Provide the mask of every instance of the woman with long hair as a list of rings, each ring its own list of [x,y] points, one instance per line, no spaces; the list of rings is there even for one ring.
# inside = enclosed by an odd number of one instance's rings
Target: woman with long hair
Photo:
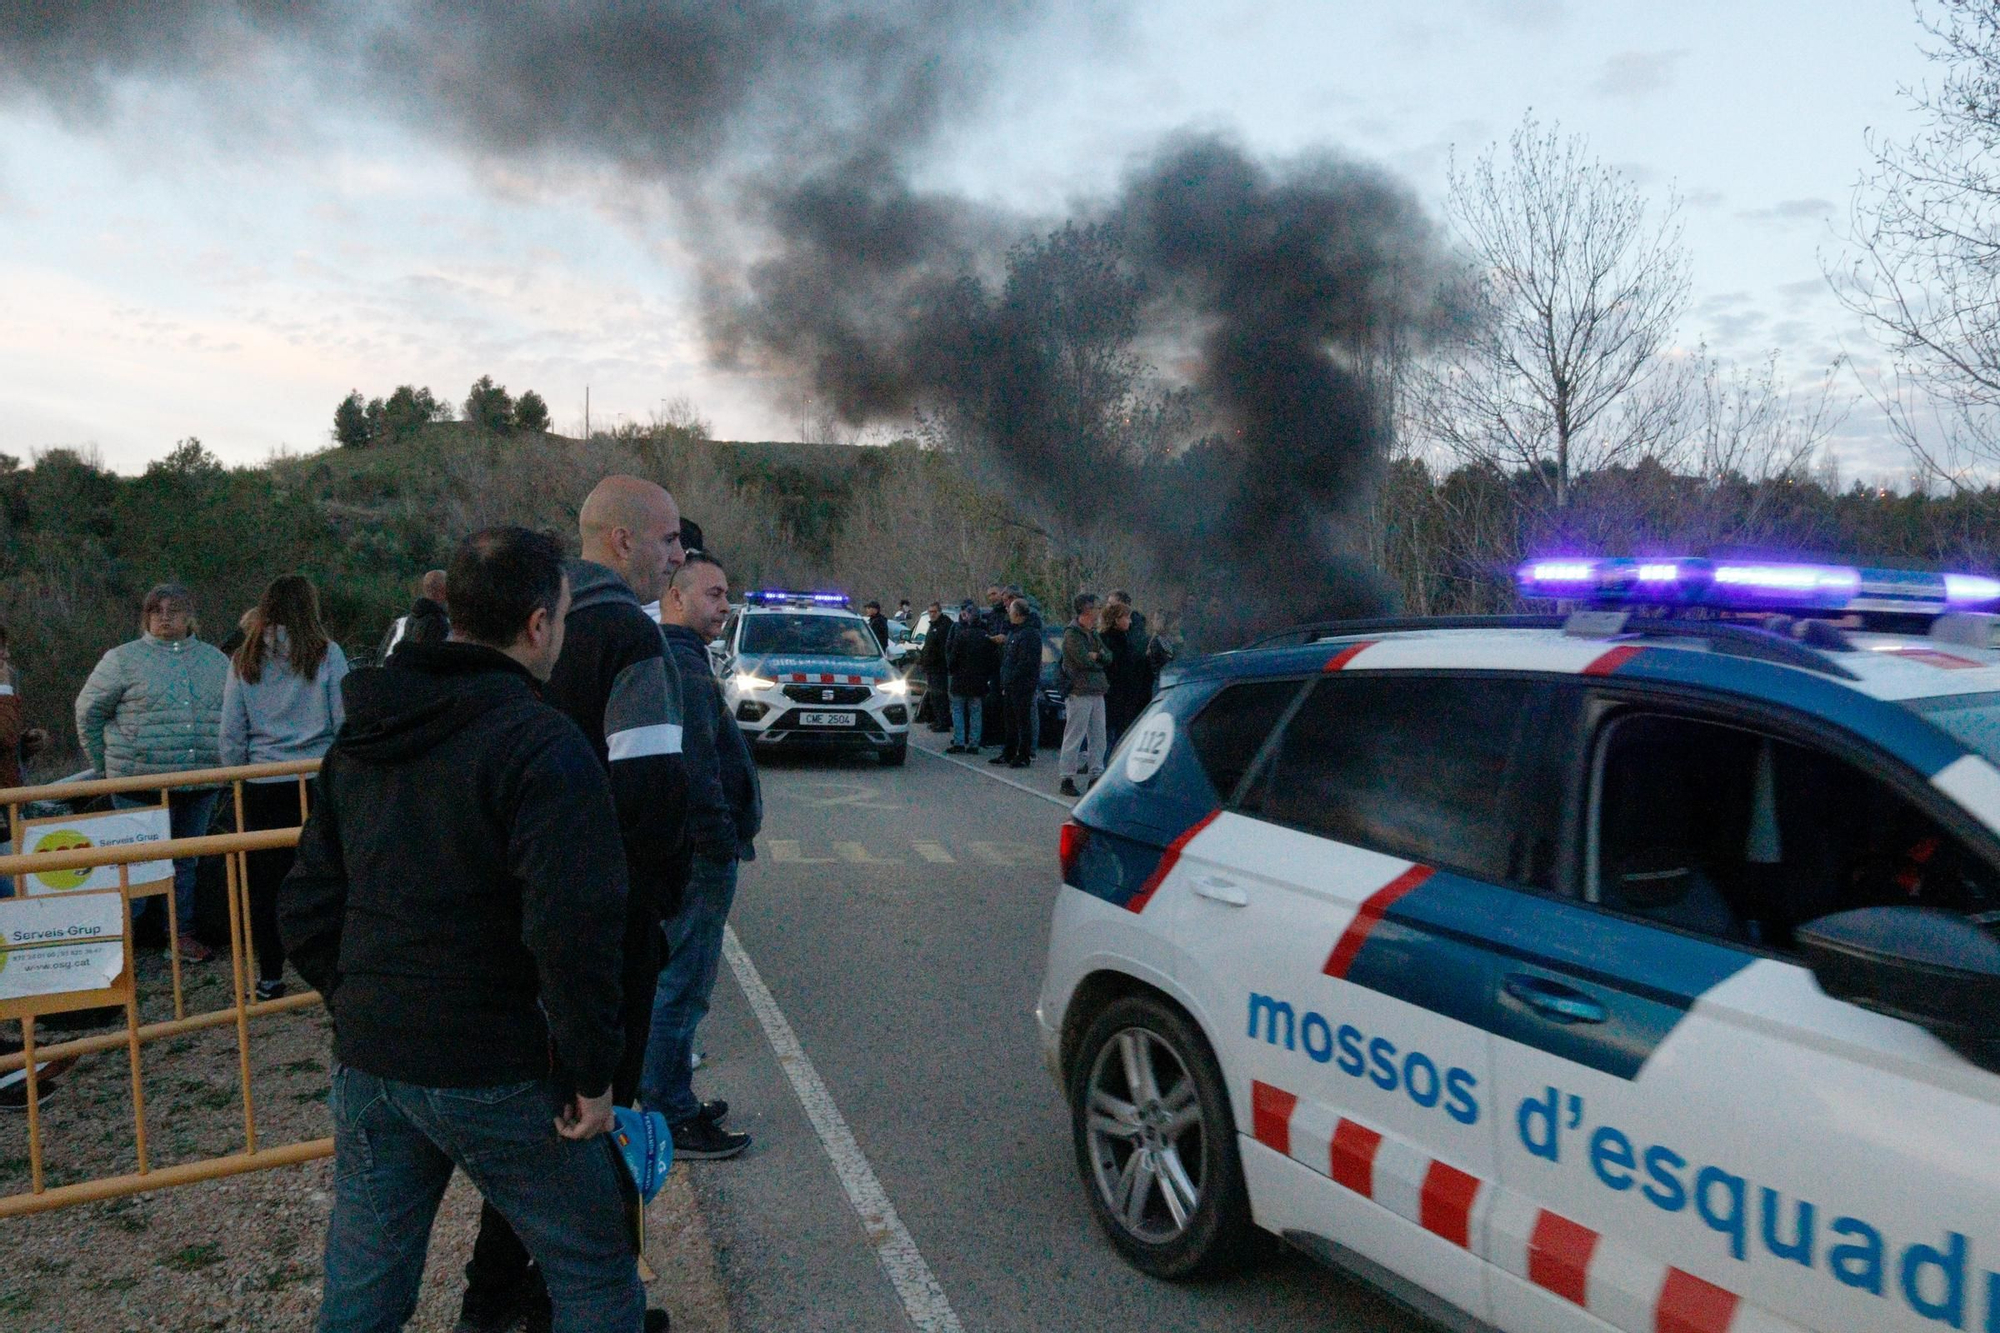
[[[294,574],[275,579],[265,590],[232,659],[225,686],[220,745],[222,762],[228,766],[323,758],[345,716],[339,684],[348,671],[347,657],[322,627],[317,592],[308,578]],[[247,853],[251,935],[258,962],[257,1000],[282,997],[285,956],[277,925],[276,895],[295,858],[292,848]],[[247,781],[243,790],[243,831],[294,827],[304,822],[298,777],[281,776]],[[306,783],[307,801],[317,797],[315,780]]]

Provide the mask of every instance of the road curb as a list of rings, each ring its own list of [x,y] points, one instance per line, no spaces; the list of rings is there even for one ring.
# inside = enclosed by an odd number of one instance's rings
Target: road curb
[[[1040,790],[1009,776],[982,758],[980,762],[971,762],[931,749],[928,745],[916,743],[913,736],[911,749],[940,761],[954,765],[1032,796],[1051,802],[1067,810],[1073,808],[1079,798],[1068,798]]]

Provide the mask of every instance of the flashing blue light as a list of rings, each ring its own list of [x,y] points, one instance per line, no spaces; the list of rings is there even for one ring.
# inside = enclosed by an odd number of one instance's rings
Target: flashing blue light
[[[1947,573],[1944,577],[1946,601],[1954,606],[1976,605],[2000,601],[2000,580],[1984,576]]]
[[[746,601],[762,604],[801,604],[808,603],[821,605],[844,606],[849,604],[848,595],[836,592],[819,592],[778,589],[765,589],[750,592],[745,595]]]
[[[1948,609],[2000,604],[2000,577],[1883,570],[1797,562],[1663,557],[1627,558],[1554,557],[1525,562],[1516,573],[1522,595],[1535,598],[1588,601],[1601,604],[1692,605],[1731,610],[1812,611],[1864,611],[1936,615]]]

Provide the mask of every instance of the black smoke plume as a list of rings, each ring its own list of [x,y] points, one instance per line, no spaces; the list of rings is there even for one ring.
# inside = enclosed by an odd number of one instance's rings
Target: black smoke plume
[[[372,6],[317,0],[151,0],[146,4],[37,0],[0,7],[0,99],[38,102],[77,124],[114,123],[157,86],[194,96],[204,133],[259,145],[286,134],[321,135],[320,107],[389,115],[461,152],[534,166],[589,163],[666,191],[702,264],[703,314],[719,361],[804,378],[850,422],[909,421],[916,412],[1062,534],[1114,522],[1142,536],[1159,573],[1190,590],[1211,642],[1298,618],[1371,609],[1382,600],[1355,523],[1389,438],[1388,373],[1400,351],[1439,323],[1432,233],[1409,193],[1382,174],[1325,156],[1265,166],[1218,137],[1176,137],[1127,175],[1119,190],[1056,231],[968,200],[916,190],[911,171],[942,129],[974,110],[1014,39],[1040,17],[1041,0],[664,0],[391,0]]]

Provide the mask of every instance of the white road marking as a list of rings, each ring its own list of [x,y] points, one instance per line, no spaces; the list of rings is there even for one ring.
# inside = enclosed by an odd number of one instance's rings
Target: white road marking
[[[896,1211],[799,1040],[731,927],[724,927],[723,953],[817,1134],[880,1262],[914,1327],[924,1333],[964,1333],[938,1281]]]
[[[954,756],[948,756],[922,745],[912,744],[911,749],[915,752],[926,754],[937,760],[955,765],[1026,793],[1056,804],[1065,809],[1073,808],[1076,798],[1067,798],[1038,789],[998,771],[990,762],[967,762]]]

